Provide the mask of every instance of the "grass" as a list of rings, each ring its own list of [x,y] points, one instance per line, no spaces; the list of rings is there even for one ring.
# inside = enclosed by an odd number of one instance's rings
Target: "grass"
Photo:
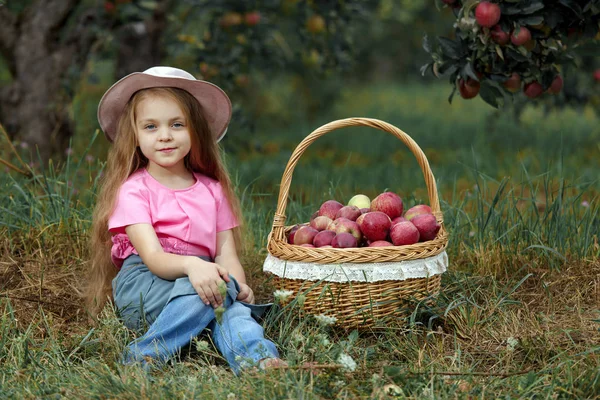
[[[101,157],[101,144],[85,142],[65,164],[33,168],[32,178],[9,172],[0,176],[0,398],[300,398],[383,399],[394,396],[413,398],[597,398],[600,391],[600,224],[598,200],[600,189],[597,162],[600,134],[598,117],[584,110],[567,110],[544,115],[536,108],[525,109],[520,125],[503,115],[495,116],[483,103],[459,101],[448,107],[440,87],[392,86],[348,88],[331,112],[317,121],[275,125],[267,112],[249,146],[229,155],[228,161],[244,205],[249,243],[242,259],[259,300],[273,300],[273,284],[262,272],[267,236],[272,224],[281,175],[296,144],[314,128],[332,119],[360,115],[384,119],[409,133],[425,151],[435,175],[449,235],[450,270],[443,275],[441,293],[431,305],[416,305],[410,317],[377,330],[348,331],[321,325],[292,302],[264,321],[265,330],[292,366],[289,370],[233,376],[206,336],[197,339],[182,354],[178,363],[148,374],[137,367],[122,367],[116,360],[134,334],[124,329],[109,306],[96,324],[90,323],[78,295],[81,278],[86,275],[87,239],[96,181],[102,163],[86,155]],[[407,206],[427,200],[422,175],[410,153],[392,136],[355,128],[324,135],[306,150],[294,174],[286,211],[288,224],[305,221],[325,198],[345,201],[358,191],[372,196],[388,188],[401,194]],[[297,367],[307,360],[328,366],[316,375]],[[346,354],[357,364],[342,368]],[[244,131],[237,131],[228,140],[244,139]]]

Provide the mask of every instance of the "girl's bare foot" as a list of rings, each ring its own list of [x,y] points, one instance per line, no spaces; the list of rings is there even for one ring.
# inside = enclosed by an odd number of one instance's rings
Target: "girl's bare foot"
[[[259,368],[262,370],[273,369],[284,368],[288,367],[288,363],[283,360],[279,358],[266,358],[260,361],[259,362]]]

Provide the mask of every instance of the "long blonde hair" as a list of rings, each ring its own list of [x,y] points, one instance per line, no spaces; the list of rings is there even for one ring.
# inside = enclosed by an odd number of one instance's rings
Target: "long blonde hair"
[[[141,101],[150,96],[166,96],[177,102],[183,112],[188,123],[192,146],[190,151],[184,160],[187,168],[219,181],[235,215],[240,225],[234,229],[235,242],[239,253],[242,247],[241,238],[241,229],[243,221],[240,203],[221,156],[220,148],[208,126],[203,108],[197,100],[185,90],[174,88],[151,88],[136,92],[127,105],[118,122],[118,133],[108,154],[106,168],[101,179],[100,187],[93,215],[91,238],[91,268],[85,289],[87,306],[92,315],[96,316],[102,309],[106,302],[112,298],[111,282],[118,271],[111,258],[112,239],[108,227],[108,221],[113,212],[120,187],[132,173],[147,166],[148,161],[138,147],[135,132],[136,108]]]

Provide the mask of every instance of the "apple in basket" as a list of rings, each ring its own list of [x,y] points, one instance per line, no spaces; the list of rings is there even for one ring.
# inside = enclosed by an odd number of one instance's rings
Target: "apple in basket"
[[[370,207],[371,211],[379,211],[384,213],[388,215],[392,219],[397,217],[402,216],[403,210],[403,203],[401,197],[395,193],[391,192],[384,192],[377,196],[371,203]]]
[[[432,212],[430,206],[422,204],[420,204],[411,208],[405,212],[404,217],[405,219],[410,221],[413,218],[418,215],[427,214],[431,214]]]
[[[362,233],[369,241],[373,242],[386,239],[391,225],[391,218],[386,214],[379,211],[373,211],[363,215],[359,226]]]
[[[343,232],[350,233],[355,239],[359,243],[363,235],[359,226],[356,222],[343,217],[339,217],[330,224],[327,229],[336,232],[336,234],[343,233]]]
[[[310,222],[310,226],[318,231],[321,231],[326,230],[329,225],[332,221],[332,219],[326,216],[318,216],[311,221]]]
[[[334,220],[337,213],[343,206],[344,205],[335,200],[328,200],[323,203],[320,207],[318,211],[318,215],[321,216],[326,216],[333,220]]]
[[[331,244],[333,248],[348,248],[357,247],[357,241],[355,237],[351,234],[347,232],[342,232],[335,235],[333,239]]]
[[[412,222],[408,221],[402,221],[392,226],[390,230],[390,238],[392,239],[392,243],[396,246],[410,245],[419,242],[420,234],[418,229]]]
[[[371,202],[369,197],[363,194],[358,194],[354,196],[348,201],[348,206],[354,206],[360,209],[364,208],[368,209],[370,208],[370,204]]]
[[[329,230],[323,230],[316,235],[313,240],[313,245],[316,247],[321,247],[331,245],[333,239],[336,235],[337,234],[333,231]]]
[[[315,229],[309,226],[302,226],[296,231],[293,239],[294,241],[294,245],[312,244],[314,237],[320,232]]]
[[[435,238],[441,227],[441,225],[437,222],[436,217],[432,214],[425,214],[416,216],[409,221],[418,229],[420,236],[420,242],[431,240]]]
[[[288,243],[290,244],[294,244],[294,240],[295,234],[297,231],[301,226],[300,224],[297,224],[293,226],[288,233]]]
[[[355,206],[344,206],[338,210],[335,217],[336,219],[342,217],[354,221],[362,214],[359,208]]]
[[[401,217],[397,217],[392,220],[392,226],[393,226],[398,223],[401,222],[408,220],[404,217],[400,216]]]
[[[372,242],[367,246],[370,247],[385,247],[394,246],[393,243],[391,243],[385,240],[379,240],[377,241]]]

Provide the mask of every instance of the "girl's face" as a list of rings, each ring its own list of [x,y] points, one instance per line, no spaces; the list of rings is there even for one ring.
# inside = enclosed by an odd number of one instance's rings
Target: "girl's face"
[[[183,111],[175,100],[165,96],[150,95],[141,100],[136,109],[136,117],[135,121],[137,141],[141,151],[148,160],[148,169],[153,171],[157,168],[167,170],[171,172],[182,172],[185,168],[184,159],[191,149],[191,139],[187,120]]]

